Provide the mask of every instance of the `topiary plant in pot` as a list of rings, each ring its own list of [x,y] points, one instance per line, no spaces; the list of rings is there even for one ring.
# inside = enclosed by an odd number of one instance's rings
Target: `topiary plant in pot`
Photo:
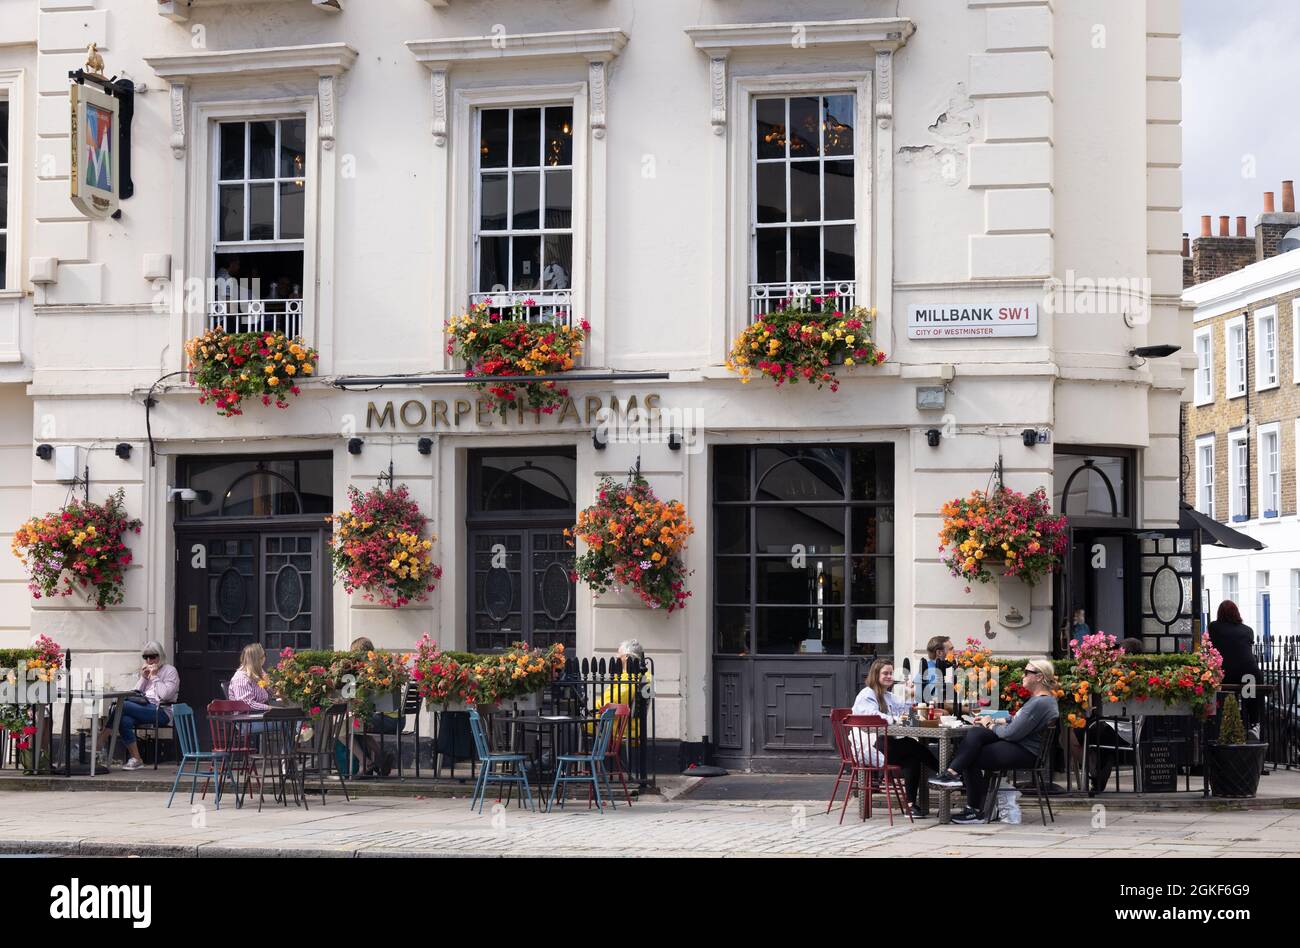
[[[1267,748],[1267,743],[1248,741],[1236,695],[1228,695],[1224,701],[1219,737],[1217,741],[1207,744],[1206,755],[1210,770],[1210,783],[1213,796],[1233,798],[1255,797]]]

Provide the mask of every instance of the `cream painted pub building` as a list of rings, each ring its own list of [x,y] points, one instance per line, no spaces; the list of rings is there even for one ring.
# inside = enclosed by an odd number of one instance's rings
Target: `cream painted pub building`
[[[360,634],[397,650],[428,632],[446,646],[485,651],[516,641],[562,641],[580,656],[611,655],[622,639],[638,638],[654,662],[659,739],[739,768],[813,767],[832,752],[826,712],[851,702],[872,655],[915,660],[932,634],[980,637],[1008,656],[1052,653],[1070,607],[1084,608],[1091,625],[1170,648],[1192,635],[1187,610],[1140,606],[1138,589],[1161,564],[1187,578],[1178,526],[1179,409],[1191,352],[1191,323],[1180,306],[1180,4],[1176,1],[808,0],[797,7],[774,0],[489,2],[485,0],[0,0],[0,532],[61,505],[75,488],[56,460],[79,447],[93,500],[124,486],[129,514],[143,519],[122,605],[98,613],[77,599],[32,600],[13,557],[0,568],[0,645],[43,632],[119,676],[134,667],[142,642],[162,640],[182,673],[184,700],[204,706],[244,645],[343,646]],[[692,596],[680,613],[651,612],[627,594],[597,598],[565,578],[573,556],[562,535],[604,476],[639,467],[662,497],[682,499],[697,528],[686,550]],[[445,352],[444,321],[482,299],[592,326],[563,411],[548,416],[492,415]],[[1077,530],[1070,571],[1054,584],[978,586],[968,593],[937,558],[940,505],[994,480],[1025,491],[1045,486]],[[330,581],[324,515],[344,507],[349,484],[368,489],[390,467],[430,517],[443,576],[430,600],[396,610],[367,606]],[[840,391],[739,381],[723,364],[736,333],[783,297],[834,292],[872,309],[884,365],[840,370]],[[251,404],[240,417],[220,418],[184,377],[184,343],[210,326],[295,332],[320,351],[320,370],[286,411]],[[135,83],[130,149],[133,191],[116,218],[88,219],[70,201],[69,79],[95,41],[109,74]],[[1172,358],[1134,358],[1134,348],[1182,345]],[[1098,544],[1118,569],[1088,572]]]

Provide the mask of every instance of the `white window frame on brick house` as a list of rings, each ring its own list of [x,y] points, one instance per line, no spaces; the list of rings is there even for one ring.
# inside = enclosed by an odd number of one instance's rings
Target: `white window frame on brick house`
[[[187,312],[179,324],[176,360],[180,362],[184,340],[197,334],[209,323],[208,290],[215,280],[212,239],[215,234],[216,156],[218,125],[222,120],[251,121],[300,115],[305,117],[305,166],[302,335],[321,354],[317,373],[325,375],[333,372],[335,222],[339,153],[335,142],[338,119],[338,78],[350,69],[358,53],[344,42],[313,45],[189,53],[145,59],[158,75],[170,84],[171,146],[174,158],[189,164],[173,175],[173,271],[205,281],[203,313]]]
[[[1278,387],[1280,383],[1280,375],[1278,353],[1278,309],[1275,304],[1255,311],[1254,316],[1256,367],[1256,390],[1260,391]]]
[[[1300,297],[1291,299],[1292,319],[1292,356],[1293,384],[1300,384]]]
[[[1210,518],[1215,518],[1215,454],[1216,440],[1214,435],[1208,435],[1196,439],[1195,445],[1196,455],[1195,477],[1196,509]]]
[[[1244,396],[1246,392],[1246,360],[1247,354],[1246,323],[1244,314],[1225,321],[1225,345],[1226,379],[1225,397],[1231,399]]]
[[[1249,519],[1247,488],[1249,473],[1248,469],[1249,459],[1248,455],[1249,441],[1248,433],[1242,428],[1229,432],[1227,440],[1228,490],[1228,513],[1230,522],[1243,522]]]
[[[8,148],[6,200],[8,217],[0,221],[0,231],[6,238],[6,263],[0,274],[0,296],[21,296],[23,218],[22,189],[25,166],[23,155],[24,135],[24,72],[20,69],[0,69],[0,101],[8,105]],[[0,346],[5,344],[0,338]]]
[[[1239,605],[1238,599],[1240,594],[1239,577],[1237,573],[1226,573],[1222,575],[1223,583],[1223,596],[1224,600],[1231,601]]]
[[[1195,373],[1194,404],[1198,406],[1210,403],[1214,400],[1214,354],[1213,323],[1195,331],[1194,345],[1197,362]]]
[[[1258,501],[1259,519],[1274,519],[1279,516],[1281,503],[1281,444],[1280,423],[1275,422],[1259,426],[1257,430],[1257,445]]]

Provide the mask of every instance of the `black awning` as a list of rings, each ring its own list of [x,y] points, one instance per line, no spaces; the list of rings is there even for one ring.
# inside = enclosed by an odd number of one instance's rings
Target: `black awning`
[[[1185,501],[1180,504],[1180,529],[1197,529],[1201,531],[1204,544],[1234,549],[1251,550],[1265,550],[1265,545],[1259,541],[1199,512]]]

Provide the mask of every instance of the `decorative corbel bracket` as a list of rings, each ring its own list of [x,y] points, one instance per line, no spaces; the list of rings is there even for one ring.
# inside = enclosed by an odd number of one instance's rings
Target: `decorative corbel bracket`
[[[187,146],[186,135],[186,105],[187,87],[185,82],[173,81],[170,85],[170,106],[172,133],[170,140],[170,144],[174,158],[179,160],[184,158]]]
[[[318,79],[319,121],[318,135],[322,148],[329,150],[333,149],[335,142],[336,120],[336,77],[332,75],[321,75]]]
[[[877,49],[876,54],[876,98],[874,113],[879,128],[883,130],[889,128],[892,122],[892,71],[893,49]]]
[[[431,88],[433,108],[432,130],[436,147],[442,147],[446,145],[448,134],[448,69],[447,64],[434,64],[430,66],[431,72]]]
[[[727,61],[730,50],[718,49],[710,52],[710,83],[712,104],[711,111],[711,124],[715,135],[725,135],[727,119]]]
[[[601,140],[606,136],[607,118],[607,74],[606,61],[602,59],[593,59],[588,62],[589,87],[591,107],[590,112],[590,124],[593,137]]]

